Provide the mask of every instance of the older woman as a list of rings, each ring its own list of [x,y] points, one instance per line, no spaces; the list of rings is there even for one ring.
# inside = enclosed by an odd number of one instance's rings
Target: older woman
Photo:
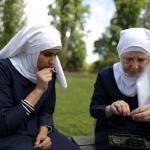
[[[143,149],[150,146],[149,140],[146,141],[143,137],[147,136],[150,140],[150,61],[150,30],[142,28],[132,28],[121,31],[120,39],[117,47],[120,58],[120,62],[117,63],[112,66],[102,70],[98,75],[96,80],[95,87],[90,107],[90,112],[93,117],[97,119],[95,131],[96,140],[95,138],[96,146],[97,150],[123,149],[133,148],[134,149]]]
[[[55,106],[56,97],[55,90],[55,80],[58,73],[57,71],[62,72],[59,69],[61,65],[56,64],[56,57],[61,48],[60,33],[52,26],[37,25],[35,26],[27,26],[20,30],[0,52],[0,149],[3,150],[35,150],[33,149],[44,150],[48,149],[55,150],[78,150],[79,148],[75,145],[66,137],[57,131],[53,123],[53,114]],[[66,86],[64,80],[63,84],[64,88]],[[54,68],[56,65],[56,70]]]

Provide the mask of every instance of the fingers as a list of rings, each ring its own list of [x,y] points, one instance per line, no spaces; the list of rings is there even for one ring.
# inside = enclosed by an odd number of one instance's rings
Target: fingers
[[[54,71],[56,74],[56,72],[54,68],[50,68],[50,70],[53,74]]]
[[[146,111],[146,112],[139,113],[132,116],[132,119],[138,121],[142,121],[149,122],[150,120],[150,111]]]
[[[119,101],[120,104],[122,109],[122,115],[127,116],[131,115],[130,114],[130,110],[129,106],[126,102],[122,101]]]
[[[45,75],[49,76],[53,76],[52,75],[54,71],[54,68],[47,68],[43,69],[37,73],[39,77],[40,76],[47,76]]]
[[[129,116],[130,114],[130,110],[129,106],[126,102],[122,100],[119,100],[117,101],[113,103],[112,102],[111,108],[113,113],[117,115]]]
[[[139,107],[131,112],[131,114],[132,116],[136,114],[141,113],[149,109],[150,109],[150,106],[149,105],[145,105],[140,107]]]
[[[131,112],[130,111],[129,105],[124,101],[123,100],[120,100],[116,101],[111,104],[109,109],[111,109],[112,114],[127,116],[131,116],[132,119],[137,121],[146,122],[150,122],[150,105],[147,105],[141,106]]]
[[[56,72],[54,68],[45,68],[41,70],[41,72],[46,73],[50,73],[53,74],[51,73]]]
[[[49,71],[47,70],[48,71],[38,72],[37,75],[39,80],[47,83],[48,82],[52,79],[52,73],[51,73],[49,69]]]
[[[39,145],[41,140],[39,137],[37,137],[35,143],[35,145]]]
[[[52,77],[54,70],[54,68],[45,68],[37,72],[37,87],[44,90],[45,91],[47,89],[49,81],[53,80],[52,79]]]
[[[38,141],[35,142],[35,144],[34,148],[39,148],[43,150],[50,148],[52,144],[51,139],[48,137],[47,136],[44,140],[40,140],[40,142]]]
[[[42,141],[42,142],[38,144],[38,148],[42,148],[43,149],[48,148],[49,145],[50,147],[51,143],[51,142],[49,138],[46,138],[46,139]]]
[[[142,106],[132,111],[131,114],[132,119],[138,121],[142,121],[149,122],[150,120],[150,105],[146,105]]]
[[[117,108],[118,106],[117,105],[119,104],[115,103],[110,106],[110,107],[113,113],[114,114],[119,115],[119,112]]]

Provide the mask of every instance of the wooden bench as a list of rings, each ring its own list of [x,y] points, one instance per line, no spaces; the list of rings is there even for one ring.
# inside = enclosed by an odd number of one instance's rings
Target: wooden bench
[[[95,144],[94,140],[95,142],[94,136],[74,136],[73,138],[72,136],[72,141],[75,143],[80,146],[81,150],[95,150]]]

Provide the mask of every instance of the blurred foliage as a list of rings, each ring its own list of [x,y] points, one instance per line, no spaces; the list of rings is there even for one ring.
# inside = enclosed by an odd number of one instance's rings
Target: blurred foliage
[[[107,67],[105,66],[110,66],[114,64],[114,62],[118,62],[119,61],[119,57],[117,56],[118,55],[114,56],[102,61],[95,61],[92,65],[90,69],[91,74],[92,73],[96,73],[101,69]]]
[[[85,43],[83,39],[85,35],[84,26],[84,25],[86,22],[86,18],[88,17],[89,13],[89,8],[87,5],[83,5],[82,2],[82,0],[55,0],[55,2],[48,7],[49,9],[49,16],[52,16],[53,18],[52,24],[61,32],[61,36],[62,42],[63,47],[61,53],[60,58],[64,69],[68,71],[79,71],[83,69],[84,61],[85,61],[86,51]]]
[[[141,16],[139,22],[139,27],[141,25],[148,29],[150,29],[150,1],[149,0],[145,0],[144,8],[142,14],[141,12]]]
[[[133,27],[141,27],[150,28],[150,1],[148,0],[114,0],[115,5],[116,7],[116,11],[112,19],[111,20],[111,25],[105,29],[107,30],[101,35],[103,36],[96,41],[95,40],[94,47],[95,47],[93,52],[98,54],[100,57],[101,58],[100,61],[95,62],[93,66],[93,70],[95,71],[100,70],[98,69],[112,64],[118,61],[119,60],[116,48],[119,40],[120,31],[123,29],[125,29]]]
[[[20,30],[21,27],[25,25],[26,19],[24,15],[24,6],[25,8],[24,0],[1,0],[0,3],[0,48],[2,48],[13,36],[16,32]]]

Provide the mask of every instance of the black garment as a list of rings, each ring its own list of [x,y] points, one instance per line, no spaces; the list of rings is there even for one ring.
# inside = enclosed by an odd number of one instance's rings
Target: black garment
[[[35,150],[35,148],[33,147],[35,140],[36,136],[32,136],[19,134],[13,134],[15,135],[11,135],[6,137],[0,138],[0,150]],[[51,137],[52,143],[52,147],[48,150],[80,150],[77,145],[73,144],[69,139],[62,134],[60,133],[54,128],[52,132],[49,136]]]
[[[33,146],[34,140],[38,133],[40,126],[44,125],[49,126],[53,126],[53,130],[50,135],[52,139],[53,143],[53,148],[50,150],[55,150],[55,145],[61,146],[57,150],[78,150],[79,148],[69,141],[66,137],[61,134],[54,128],[53,119],[53,114],[55,106],[56,95],[55,94],[55,74],[53,75],[53,79],[49,83],[47,91],[43,94],[41,98],[37,104],[34,111],[28,116],[25,109],[22,104],[21,100],[24,100],[27,95],[34,89],[36,85],[21,75],[14,67],[11,63],[9,59],[0,60],[0,150],[20,150],[24,148],[26,150],[30,150],[34,149]]]
[[[123,100],[127,103],[129,104],[130,108],[131,111],[136,108],[138,107],[137,95],[133,97],[128,97],[121,93],[117,86],[114,76],[113,72],[113,68],[111,65],[111,67],[104,69],[98,74],[94,89],[94,94],[93,92],[92,100],[90,106],[90,112],[93,117],[97,120],[96,124],[95,133],[96,138],[95,141],[97,146],[97,150],[105,150],[109,149],[108,145],[107,144],[107,137],[106,133],[112,131],[112,130],[121,132],[122,133],[131,133],[146,134],[150,135],[150,123],[146,123],[133,121],[130,117],[126,117],[114,115],[111,118],[107,119],[105,115],[105,107],[108,105],[112,104],[114,101],[119,100]]]

